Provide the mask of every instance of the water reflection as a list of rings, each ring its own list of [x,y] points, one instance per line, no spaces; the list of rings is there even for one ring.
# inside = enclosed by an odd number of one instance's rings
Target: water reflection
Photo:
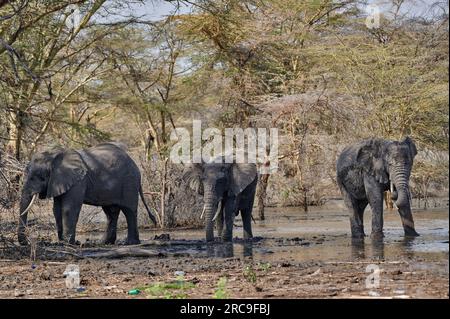
[[[358,260],[359,259],[364,259],[365,257],[365,246],[364,239],[355,238],[351,238],[351,255],[352,259]]]
[[[206,248],[207,257],[216,258],[221,258],[240,257],[241,254],[239,252],[236,256],[235,249],[235,244],[237,247],[242,246],[242,257],[253,257],[253,242],[249,241],[244,242],[236,244],[230,242],[224,243],[225,242],[220,243],[208,244]]]
[[[371,250],[369,254],[368,253],[366,247],[365,239],[351,239],[351,258],[354,260],[369,258],[379,260],[385,260],[385,256],[386,250],[393,252],[398,256],[400,255],[404,257],[410,258],[414,258],[414,249],[418,244],[416,238],[408,237],[404,237],[399,241],[392,245],[392,243],[386,246],[385,238],[370,238],[370,244]]]
[[[207,257],[224,258],[229,258],[234,256],[234,248],[232,243],[225,243],[207,244]]]
[[[372,258],[375,259],[380,260],[384,260],[385,258],[385,246],[384,239],[382,238],[373,238],[371,239],[372,253]]]
[[[243,245],[243,256],[246,257],[253,257],[253,242],[249,241],[250,242],[244,242]]]
[[[400,241],[400,248],[403,252],[404,256],[410,258],[414,257],[414,248],[417,244],[417,242],[416,237],[404,237],[403,240]]]

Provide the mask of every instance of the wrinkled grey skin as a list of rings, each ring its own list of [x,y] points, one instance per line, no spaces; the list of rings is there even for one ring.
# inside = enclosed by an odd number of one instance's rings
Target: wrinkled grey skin
[[[353,238],[361,238],[365,237],[363,225],[363,215],[365,208],[369,203],[372,210],[372,238],[383,238],[383,192],[389,190],[391,182],[395,188],[392,196],[400,214],[404,230],[405,236],[417,236],[411,211],[411,200],[409,186],[409,179],[413,164],[413,160],[417,153],[416,147],[411,138],[407,137],[400,142],[377,139],[369,139],[345,148],[339,157],[337,163],[337,181],[344,198],[346,204],[350,211],[351,232]]]
[[[244,240],[253,238],[251,227],[251,217],[257,182],[257,170],[255,164],[217,163],[204,163],[202,164],[192,164],[187,167],[183,175],[183,180],[189,184],[191,188],[204,196],[204,209],[206,240],[209,242],[214,240],[214,223],[213,218],[217,211],[220,203],[220,211],[216,220],[217,231],[223,241],[232,241],[233,222],[235,217],[240,211],[242,215]]]
[[[35,154],[28,165],[20,203],[20,217],[18,233],[19,244],[28,244],[24,231],[27,221],[27,214],[22,215],[34,194],[39,194],[40,199],[49,198],[54,198],[53,210],[59,239],[74,244],[76,227],[82,204],[101,206],[106,214],[107,218],[107,227],[104,239],[105,244],[114,244],[116,240],[117,222],[120,211],[124,213],[127,221],[128,229],[127,244],[136,244],[140,243],[137,222],[137,216],[138,198],[140,194],[150,217],[155,224],[156,222],[143,198],[141,186],[141,176],[138,168],[120,144],[112,143],[104,143],[90,148],[78,151],[69,149],[46,152]]]

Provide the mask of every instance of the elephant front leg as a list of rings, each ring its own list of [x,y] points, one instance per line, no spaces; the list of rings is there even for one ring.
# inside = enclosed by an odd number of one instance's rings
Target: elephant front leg
[[[384,237],[383,230],[383,226],[384,222],[383,217],[383,203],[384,199],[382,187],[374,178],[370,177],[366,177],[364,180],[366,194],[372,211],[372,227],[371,238],[376,239]]]
[[[224,215],[223,217],[224,211],[224,205],[223,200],[222,203],[220,205],[219,210],[220,210],[216,219],[216,224],[217,232],[219,237],[222,237],[224,226]]]
[[[117,224],[120,211],[120,208],[115,206],[105,206],[107,207],[102,207],[107,217],[107,227],[103,240],[104,244],[109,244],[113,245],[115,243],[117,234]]]
[[[225,223],[224,224],[224,228],[222,234],[222,240],[225,241],[232,241],[233,233],[233,224],[236,213],[236,206],[235,199],[229,199],[225,201],[224,214]]]
[[[62,216],[61,199],[60,197],[56,197],[55,199],[54,197],[53,211],[55,219],[57,231],[58,240],[61,241],[63,241],[63,227]]]
[[[243,223],[243,233],[244,239],[252,239],[253,237],[251,223],[251,209],[243,209],[245,210],[241,210],[241,215]]]
[[[81,208],[83,203],[85,191],[85,187],[84,183],[80,183],[75,185],[67,192],[60,196],[61,206],[61,210],[63,230],[63,239],[70,244],[76,244],[75,236],[76,238],[76,227],[78,220]]]
[[[82,205],[82,201],[75,201],[71,198],[62,198],[61,203],[62,220],[63,228],[63,240],[67,241],[70,244],[76,244],[76,226],[78,221],[79,215]]]

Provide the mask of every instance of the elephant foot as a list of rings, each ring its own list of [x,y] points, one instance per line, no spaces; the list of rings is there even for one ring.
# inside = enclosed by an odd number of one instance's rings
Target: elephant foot
[[[410,228],[406,228],[404,229],[405,235],[405,237],[416,237],[421,236],[414,230],[416,229]]]
[[[28,241],[26,236],[24,235],[19,235],[18,237],[18,241],[21,246],[25,246],[28,245]]]
[[[125,245],[136,245],[141,243],[139,239],[131,239],[127,238],[125,242]]]
[[[103,245],[114,245],[116,241],[116,239],[104,239],[102,242]]]
[[[224,242],[225,241],[221,238],[223,237],[216,237],[212,239],[206,239],[206,243],[209,244],[219,244]]]
[[[380,240],[384,238],[384,234],[383,231],[375,231],[371,233],[370,238],[373,240]]]
[[[359,233],[352,233],[352,238],[355,239],[364,239],[365,237],[365,233],[363,232],[364,233],[357,232]]]

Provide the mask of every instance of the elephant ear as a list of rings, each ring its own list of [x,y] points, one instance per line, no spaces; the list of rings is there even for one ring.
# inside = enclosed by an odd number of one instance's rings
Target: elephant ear
[[[375,177],[376,180],[380,183],[389,183],[389,178],[385,168],[383,156],[383,141],[378,139],[372,139],[363,143],[359,149],[357,155],[357,162],[362,169],[367,173]]]
[[[403,139],[400,143],[402,144],[406,144],[409,148],[410,150],[411,158],[414,159],[414,158],[417,154],[417,149],[415,144],[413,140],[408,136],[407,137]]]
[[[50,176],[47,191],[47,198],[56,197],[65,193],[76,183],[82,180],[85,176],[87,172],[87,169],[80,156],[76,151],[68,150],[58,154],[52,162]]]
[[[234,163],[231,168],[231,172],[230,173],[231,177],[230,186],[231,191],[234,195],[238,195],[240,193],[257,178],[257,168],[255,164],[248,164],[240,163],[238,164]]]
[[[198,193],[198,194],[203,195],[204,190],[203,192],[202,175],[203,173],[201,164],[191,164],[186,167],[182,176],[182,180],[189,185],[190,188]]]

